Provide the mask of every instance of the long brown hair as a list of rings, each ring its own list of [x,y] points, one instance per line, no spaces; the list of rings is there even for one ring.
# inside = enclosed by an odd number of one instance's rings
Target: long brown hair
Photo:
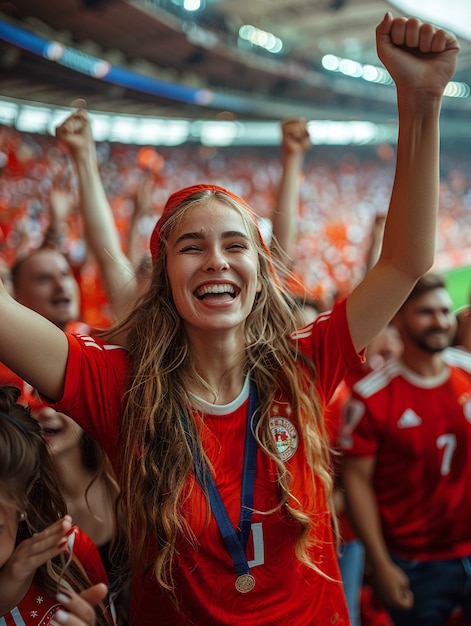
[[[307,459],[313,474],[321,480],[328,498],[332,490],[328,444],[323,423],[321,404],[315,389],[316,372],[313,364],[299,353],[290,336],[296,329],[296,305],[279,285],[274,265],[247,206],[222,190],[212,188],[198,191],[183,199],[159,226],[159,235],[151,281],[148,291],[119,330],[127,332],[127,343],[133,364],[121,422],[122,469],[120,481],[127,522],[127,539],[132,548],[128,553],[131,570],[141,561],[152,570],[159,584],[174,594],[172,562],[175,555],[177,539],[183,535],[191,542],[195,540],[182,512],[184,493],[188,478],[193,469],[193,458],[179,419],[181,412],[185,413],[193,439],[202,450],[191,408],[192,400],[188,391],[194,381],[204,384],[195,367],[183,322],[175,307],[166,271],[166,255],[169,238],[189,208],[216,200],[239,212],[245,222],[251,241],[258,254],[259,276],[262,288],[245,323],[245,344],[241,349],[244,355],[245,371],[250,373],[258,388],[261,414],[256,436],[260,449],[277,464],[280,495],[279,508],[284,506],[301,525],[295,555],[307,566],[320,571],[310,555],[313,522],[300,506],[290,507],[291,476],[276,451],[269,425],[270,409],[280,389],[290,398],[294,413],[298,415],[303,432]],[[158,540],[158,551],[154,561],[146,556],[149,535]]]

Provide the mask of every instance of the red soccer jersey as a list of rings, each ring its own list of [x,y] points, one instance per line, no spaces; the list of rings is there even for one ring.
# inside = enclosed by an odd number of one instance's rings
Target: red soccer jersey
[[[0,626],[47,626],[56,612],[62,607],[57,600],[46,593],[34,581],[27,593],[14,609],[0,617]],[[74,534],[73,548],[74,554],[80,561],[93,585],[100,582],[109,583],[99,554],[95,545],[85,533],[77,528]]]
[[[274,463],[258,452],[252,527],[247,548],[247,556],[256,584],[251,592],[242,595],[236,590],[234,565],[212,516],[206,526],[206,501],[198,486],[188,491],[191,495],[185,502],[185,512],[198,542],[197,548],[182,539],[178,548],[178,562],[175,568],[176,591],[181,611],[177,611],[149,574],[134,573],[130,617],[130,625],[181,625],[192,624],[249,625],[349,623],[338,568],[328,508],[320,482],[313,486],[306,460],[300,422],[292,412],[288,400],[281,398],[272,408],[272,430],[279,452],[293,475],[293,491],[300,504],[291,501],[291,506],[301,506],[315,521],[313,557],[320,570],[331,577],[333,581],[297,562],[293,549],[300,528],[284,510],[266,514],[278,501],[279,496]],[[127,353],[123,349],[92,338],[69,336],[69,358],[64,397],[55,407],[75,418],[104,447],[117,471],[121,471],[118,444],[118,432],[124,387],[128,371]],[[205,415],[198,423],[203,432],[202,441],[214,471],[216,483],[232,524],[237,527],[239,519],[243,456],[248,399],[248,383],[240,395],[232,404],[221,407],[199,402]],[[358,365],[361,359],[353,347],[347,324],[345,302],[336,306],[331,314],[321,315],[314,323],[299,331],[293,339],[300,351],[313,357],[318,370],[317,388],[324,403],[329,400],[347,368]],[[155,538],[149,538],[149,554],[156,551]]]
[[[56,612],[61,606],[58,601],[42,591],[40,587],[35,583],[33,583],[26,595],[16,607],[1,617],[0,618],[0,626],[17,626],[21,624],[25,626],[47,626]]]
[[[342,445],[345,455],[376,457],[376,462],[373,485],[379,507],[385,540],[391,552],[399,556],[421,560],[453,558],[471,554],[471,483],[469,479],[471,472],[471,355],[463,351],[448,348],[443,355],[448,366],[440,376],[430,378],[419,377],[399,362],[389,363],[380,371],[369,374],[354,385],[352,399],[349,405],[348,420],[342,436]]]

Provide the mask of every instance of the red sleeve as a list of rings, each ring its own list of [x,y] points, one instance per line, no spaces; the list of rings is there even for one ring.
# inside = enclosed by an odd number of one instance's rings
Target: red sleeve
[[[71,417],[104,448],[116,470],[119,461],[118,434],[122,408],[122,403],[128,372],[128,360],[127,351],[121,346],[114,345],[87,335],[68,335],[69,350],[63,397],[56,403],[51,405],[55,410],[60,411]]]
[[[292,339],[298,347],[299,351],[313,359],[316,368],[317,376],[316,384],[319,392],[325,403],[329,402],[338,386],[344,377],[348,369],[357,367],[364,362],[364,350],[358,354],[353,344],[348,324],[346,308],[346,298],[336,303],[332,311],[322,314],[312,323],[300,329],[294,334]]]

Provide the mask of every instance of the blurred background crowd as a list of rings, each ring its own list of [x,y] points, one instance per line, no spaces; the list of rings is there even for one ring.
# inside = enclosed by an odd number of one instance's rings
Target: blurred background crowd
[[[298,219],[298,234],[293,251],[294,270],[302,277],[309,297],[327,305],[332,298],[349,293],[363,275],[375,220],[381,220],[388,203],[394,167],[394,150],[389,146],[354,148],[318,147],[314,146],[306,156],[300,192]],[[268,236],[281,172],[280,154],[277,148],[211,147],[192,144],[170,147],[155,147],[99,142],[97,148],[101,177],[121,235],[123,248],[127,250],[131,226],[134,222],[141,250],[146,250],[150,233],[167,198],[173,190],[205,180],[229,188],[247,200],[266,225]],[[58,239],[61,249],[72,262],[83,292],[83,320],[93,325],[100,325],[109,318],[102,290],[94,288],[99,279],[93,257],[88,253],[79,211],[76,174],[65,146],[50,136],[21,132],[5,126],[0,130],[0,252],[2,260],[10,267],[18,256],[40,245],[53,220],[60,220]],[[451,273],[450,287],[457,307],[466,302],[468,275],[464,270],[471,262],[471,158],[469,153],[447,153],[445,148],[442,158],[441,183],[441,211],[437,233],[436,270]],[[459,267],[461,279],[455,284],[452,278]]]

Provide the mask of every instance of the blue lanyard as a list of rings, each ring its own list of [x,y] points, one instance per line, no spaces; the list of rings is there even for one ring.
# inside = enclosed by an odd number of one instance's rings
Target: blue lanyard
[[[250,591],[256,582],[250,572],[245,551],[251,528],[256,468],[257,444],[252,431],[256,428],[259,416],[256,411],[258,404],[258,394],[255,384],[251,380],[244,449],[244,461],[242,478],[241,505],[238,533],[233,527],[209,467],[202,457],[199,447],[193,445],[189,431],[186,416],[182,414],[181,419],[187,440],[194,458],[196,479],[203,490],[206,484],[211,508],[227,548],[233,560],[236,574],[236,589],[242,593]]]

